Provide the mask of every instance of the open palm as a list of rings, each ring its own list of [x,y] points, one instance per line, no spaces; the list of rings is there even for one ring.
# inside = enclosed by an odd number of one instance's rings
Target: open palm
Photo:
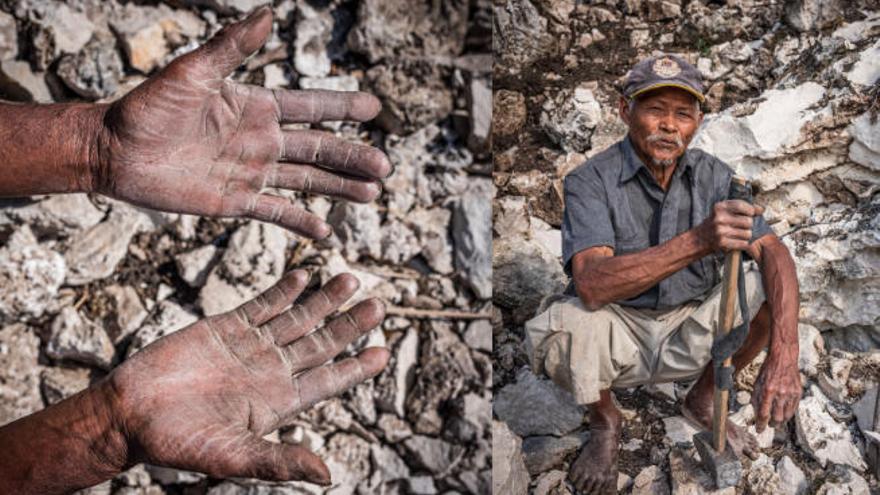
[[[148,346],[115,369],[109,379],[119,394],[122,428],[126,433],[132,462],[146,462],[207,473],[217,477],[254,477],[269,480],[306,480],[323,484],[329,483],[329,471],[318,457],[301,446],[271,443],[260,437],[288,423],[302,410],[379,373],[387,364],[388,352],[382,348],[368,348],[355,357],[327,364],[349,344],[382,321],[384,309],[377,300],[362,301],[315,332],[310,331],[357,290],[357,279],[347,274],[337,276],[309,298],[285,311],[306,285],[308,276],[302,271],[293,271],[265,293],[233,311],[204,319]]]
[[[227,26],[202,47],[173,61],[168,67],[107,108],[94,180],[97,191],[138,205],[166,211],[213,216],[243,216],[277,224],[311,238],[321,238],[330,234],[329,226],[286,198],[264,193],[270,187],[310,192],[366,203],[380,194],[378,180],[391,173],[391,166],[384,154],[376,148],[343,140],[330,133],[312,130],[283,130],[281,124],[347,120],[362,121],[374,118],[381,108],[378,99],[366,93],[354,92],[272,90],[233,82],[226,78],[250,55],[264,44],[273,24],[271,10],[263,7],[241,22]]]

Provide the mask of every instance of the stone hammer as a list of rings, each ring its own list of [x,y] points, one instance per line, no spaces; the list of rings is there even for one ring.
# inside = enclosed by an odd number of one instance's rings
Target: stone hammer
[[[699,432],[694,437],[694,443],[701,458],[702,465],[712,477],[718,490],[738,484],[742,474],[742,465],[727,439],[727,422],[730,393],[733,387],[733,378],[732,355],[740,347],[746,336],[749,323],[746,305],[742,266],[741,251],[735,250],[726,254],[723,274],[721,299],[718,324],[712,351],[715,368],[715,382],[713,412],[713,427],[711,432]],[[751,185],[742,177],[735,176],[731,179],[729,199],[739,199],[751,203]],[[739,327],[733,329],[738,299],[743,321]]]

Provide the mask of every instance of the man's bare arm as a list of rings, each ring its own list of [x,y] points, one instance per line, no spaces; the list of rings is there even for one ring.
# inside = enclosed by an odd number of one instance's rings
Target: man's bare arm
[[[799,286],[794,262],[786,246],[773,234],[768,234],[755,241],[749,251],[760,267],[766,300],[771,312],[770,340],[767,357],[756,381],[752,398],[757,417],[756,428],[760,433],[772,420],[772,425],[779,426],[792,417],[797,408],[802,392],[798,366],[799,344],[798,340]]]
[[[103,116],[107,105],[87,104],[54,104],[50,105],[20,104],[0,102],[0,164],[0,196],[23,196],[54,193],[85,192],[93,190],[92,177],[92,164],[97,163],[97,145]]]
[[[721,250],[748,250],[751,237],[752,218],[763,213],[763,208],[735,200],[718,202],[713,208],[712,214],[700,225],[656,246],[631,254],[616,256],[610,247],[603,246],[587,249],[576,254],[572,259],[572,271],[575,287],[580,298],[588,309],[596,310],[608,303],[630,298],[638,295],[689,264],[711,253]]]

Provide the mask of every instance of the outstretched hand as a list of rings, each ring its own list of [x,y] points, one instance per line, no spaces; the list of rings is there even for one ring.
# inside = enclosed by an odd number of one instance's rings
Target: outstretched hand
[[[330,483],[329,470],[317,456],[301,446],[271,443],[260,437],[290,422],[299,412],[381,372],[390,356],[385,348],[369,348],[354,357],[325,365],[357,338],[383,321],[384,307],[375,299],[361,302],[311,334],[310,330],[352,296],[358,286],[357,279],[347,274],[337,276],[303,302],[284,310],[300,295],[307,283],[307,274],[300,270],[289,273],[271,289],[235,310],[202,320],[144,348],[112,372],[108,380],[115,395],[118,427],[125,433],[128,463],[143,462],[203,472],[216,477],[252,477],[268,480],[304,480],[321,484]]]
[[[377,180],[390,175],[392,168],[386,156],[374,147],[348,142],[330,133],[312,130],[281,130],[282,123],[315,123],[340,120],[365,121],[377,116],[381,104],[374,96],[359,92],[273,90],[234,82],[226,78],[266,41],[272,29],[272,9],[263,7],[240,22],[225,27],[203,46],[181,57],[106,109],[92,179],[94,191],[138,205],[166,211],[220,217],[246,217],[274,223],[310,238],[323,238],[331,233],[329,225],[287,199],[263,192],[269,187],[310,192],[366,203],[376,198],[381,190]]]

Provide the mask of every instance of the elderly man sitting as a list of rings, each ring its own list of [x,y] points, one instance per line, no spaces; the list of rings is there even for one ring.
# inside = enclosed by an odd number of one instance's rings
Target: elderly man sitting
[[[610,491],[616,486],[621,417],[609,389],[697,378],[684,401],[681,413],[705,429],[711,429],[714,374],[710,352],[720,304],[720,265],[725,251],[742,250],[758,264],[744,274],[750,322],[746,341],[732,358],[739,371],[765,348],[769,349],[752,394],[758,430],[787,421],[795,412],[802,391],[797,364],[798,286],[794,263],[789,253],[761,216],[763,209],[740,200],[727,200],[732,170],[720,160],[701,150],[686,148],[703,120],[700,104],[704,99],[699,71],[677,56],[664,55],[640,61],[629,73],[619,105],[620,115],[629,128],[627,137],[585,162],[566,177],[564,222],[562,228],[564,268],[572,279],[564,295],[544,303],[545,310],[526,324],[527,345],[534,371],[546,373],[554,382],[571,392],[579,403],[589,405],[591,437],[571,467],[569,477],[578,489],[588,493]],[[738,454],[752,452],[756,441],[735,424],[727,424],[728,439]]]

